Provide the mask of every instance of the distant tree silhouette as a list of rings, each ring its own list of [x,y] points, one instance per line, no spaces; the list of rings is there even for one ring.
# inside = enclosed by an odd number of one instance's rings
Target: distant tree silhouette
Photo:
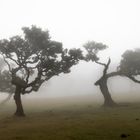
[[[11,76],[9,72],[10,71],[4,70],[2,71],[0,71],[0,92],[3,92],[8,94],[8,96],[3,100],[2,101],[1,103],[0,101],[0,105],[2,105],[6,103],[8,101],[9,101],[15,91],[15,86],[11,84]]]
[[[0,106],[3,105],[8,101],[9,101],[13,94],[15,90],[15,86],[11,84],[11,76],[9,72],[6,67],[6,64],[2,58],[0,58],[0,92],[5,93],[9,94],[8,95],[5,99],[0,102]]]
[[[17,36],[19,35],[9,38],[11,39],[4,39],[0,40],[0,49],[1,55],[2,55],[5,62],[7,63],[9,70],[11,81],[12,84],[15,85],[15,90],[14,97],[16,105],[16,110],[15,115],[18,116],[25,116],[21,100],[21,94],[24,94],[29,93],[33,91],[38,91],[41,85],[46,81],[47,81],[54,76],[56,76],[63,72],[64,73],[69,73],[72,66],[77,64],[82,57],[82,51],[79,49],[70,49],[72,50],[63,49],[62,44],[62,43],[55,41],[51,40],[48,31],[43,31],[42,29],[35,26],[30,27],[32,28],[26,27],[22,28],[24,35],[22,36]]]
[[[120,65],[118,67],[118,71],[122,73],[123,76],[125,76],[133,81],[133,82],[140,83],[140,79],[139,81],[137,77],[138,76],[140,75],[140,48],[132,50],[127,50],[122,54],[122,58],[120,62]]]

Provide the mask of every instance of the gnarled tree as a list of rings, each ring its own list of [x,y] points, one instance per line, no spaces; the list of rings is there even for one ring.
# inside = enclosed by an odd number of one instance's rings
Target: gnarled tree
[[[81,50],[77,49],[73,49],[69,50],[65,49],[62,48],[62,43],[51,40],[48,31],[44,31],[40,28],[35,27],[37,26],[33,26],[30,28],[26,27],[22,28],[24,35],[22,36],[15,36],[9,39],[6,39],[0,40],[0,49],[1,55],[2,55],[5,62],[7,63],[11,77],[11,83],[16,87],[14,95],[14,97],[16,105],[16,110],[15,115],[18,116],[25,116],[21,100],[21,94],[24,94],[29,93],[33,91],[38,91],[43,82],[50,80],[49,79],[56,75],[58,75],[63,72],[66,73],[70,72],[70,68],[74,65],[78,63],[79,59],[82,59],[82,54]]]
[[[111,61],[110,57],[108,61],[106,65],[106,63],[103,63],[99,61],[99,57],[97,56],[98,52],[107,48],[107,46],[101,43],[97,43],[93,41],[90,41],[83,46],[86,49],[87,53],[86,57],[85,58],[86,61],[90,61],[90,60],[104,67],[102,76],[101,77],[98,81],[95,82],[95,85],[100,87],[100,89],[104,98],[104,106],[116,106],[116,104],[113,100],[110,93],[108,88],[107,83],[108,78],[112,77],[113,76],[119,75],[122,74],[118,71],[109,73],[107,72],[110,64],[111,62]]]
[[[97,43],[93,41],[92,41],[85,44],[84,47],[87,51],[87,54],[85,58],[86,61],[90,61],[90,60],[98,64],[103,66],[104,67],[103,72],[103,74],[100,79],[95,82],[95,85],[98,86],[99,86],[104,98],[104,106],[112,107],[117,105],[112,98],[108,88],[107,83],[108,79],[115,76],[121,76],[126,77],[133,81],[137,83],[140,83],[140,80],[137,79],[137,76],[140,75],[140,49],[131,50],[127,50],[123,53],[122,58],[118,67],[117,66],[117,70],[109,73],[107,72],[110,64],[111,63],[111,59],[109,58],[108,62],[106,64],[101,62],[99,62],[99,58],[97,56],[98,51],[102,50],[107,48],[107,46],[102,44],[103,43]]]

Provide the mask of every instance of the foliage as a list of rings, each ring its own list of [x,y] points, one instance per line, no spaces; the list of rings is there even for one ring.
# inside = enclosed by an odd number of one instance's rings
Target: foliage
[[[118,69],[127,75],[132,75],[134,76],[140,74],[140,49],[136,49],[134,50],[127,50],[122,54],[122,58],[120,62],[120,64],[118,68]]]
[[[86,50],[87,51],[86,60],[88,61],[92,60],[90,61],[98,61],[99,59],[97,56],[97,54],[98,52],[107,48],[107,46],[101,43],[98,43],[94,41],[88,41],[88,42],[83,45],[83,46]]]
[[[8,93],[8,95],[5,99],[0,102],[0,105],[4,105],[7,101],[9,101],[15,91],[15,87],[16,86],[12,85],[11,80],[11,76],[10,72],[6,69],[6,65],[4,61],[2,60],[4,59],[0,59],[0,65],[1,63],[0,72],[0,92]]]
[[[78,49],[73,49],[69,50],[65,49],[62,48],[62,43],[55,41],[51,40],[48,31],[43,31],[42,29],[35,26],[33,26],[30,28],[26,27],[22,28],[24,35],[25,36],[16,36],[9,38],[11,39],[6,39],[0,40],[0,51],[3,57],[9,68],[9,71],[11,75],[12,84],[19,86],[22,90],[22,94],[29,93],[32,91],[38,91],[39,88],[42,84],[44,82],[50,79],[50,78],[63,72],[65,73],[70,72],[70,68],[74,65],[77,64],[80,59],[82,59],[82,52]]]
[[[10,71],[5,70],[3,71],[1,71],[0,74],[0,92],[5,92],[10,94],[14,93],[15,89],[15,86],[11,84],[11,76],[9,72]]]

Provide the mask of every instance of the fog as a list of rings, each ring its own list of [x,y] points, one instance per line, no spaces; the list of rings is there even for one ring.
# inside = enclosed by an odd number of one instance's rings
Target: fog
[[[99,86],[95,86],[94,83],[99,79],[102,74],[103,67],[96,64],[92,62],[86,63],[87,62],[82,62],[78,65],[73,67],[71,71],[71,73],[65,74],[60,74],[60,76],[56,76],[51,79],[43,84],[38,92],[34,92],[29,95],[24,95],[23,99],[27,100],[34,99],[46,99],[46,103],[52,101],[53,104],[57,100],[61,105],[63,100],[66,104],[69,103],[79,103],[81,100],[81,103],[89,102],[89,104],[92,103],[102,104],[103,102],[103,97],[101,92],[99,88]],[[118,76],[116,77],[111,78],[108,80],[108,84],[109,90],[113,99],[117,102],[130,102],[128,103],[135,102],[139,102],[140,98],[140,93],[139,95],[140,88],[139,84],[133,82],[125,77],[122,77]],[[115,69],[114,67],[115,66],[111,67],[109,71],[111,71]]]
[[[127,49],[131,49],[136,48],[140,46],[140,42],[139,38],[140,34],[140,27],[139,29],[140,21],[139,19],[140,15],[140,8],[139,10],[140,0],[105,0],[107,1],[101,0],[67,0],[69,1],[62,0],[56,1],[58,0],[19,0],[21,1],[15,0],[11,1],[5,0],[0,0],[0,14],[1,18],[0,27],[0,38],[5,38],[10,37],[17,34],[22,34],[21,27],[26,26],[36,25],[44,29],[49,29],[52,39],[62,42],[64,47],[67,48],[79,47],[82,48],[82,45],[89,40],[93,40],[99,42],[101,42],[109,46],[109,48],[98,55],[101,56],[101,62],[107,62],[109,56],[112,59],[109,71],[114,71],[119,63],[121,58],[121,54]],[[38,92],[31,93],[30,95],[26,95],[23,97],[24,99],[37,98],[48,98],[48,99],[69,97],[77,99],[89,97],[89,99],[93,98],[93,102],[102,102],[103,98],[98,86],[93,85],[100,77],[102,73],[103,67],[91,62],[86,63],[81,61],[77,66],[72,66],[71,73],[53,77],[52,79],[44,83]],[[129,101],[131,102],[140,100],[139,89],[140,91],[140,86],[124,77],[117,77],[109,79],[108,83],[109,89],[114,100],[119,101]]]

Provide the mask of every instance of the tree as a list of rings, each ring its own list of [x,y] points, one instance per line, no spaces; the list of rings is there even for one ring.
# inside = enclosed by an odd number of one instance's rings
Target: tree
[[[136,79],[138,78],[136,77],[140,75],[140,48],[132,50],[127,50],[122,54],[122,58],[120,62],[120,65],[118,67],[118,71],[120,71],[123,75],[124,76],[125,76],[133,81],[133,82],[140,83],[140,80]]]
[[[0,49],[1,55],[2,55],[5,62],[7,63],[11,77],[11,83],[15,86],[15,90],[14,97],[16,105],[16,110],[15,115],[18,116],[25,116],[21,100],[21,94],[31,93],[33,91],[38,91],[41,85],[46,81],[47,81],[54,76],[56,76],[63,72],[64,73],[69,73],[72,66],[77,64],[82,57],[82,53],[80,49],[70,49],[72,50],[63,49],[62,44],[62,43],[55,41],[51,40],[48,31],[43,31],[42,29],[35,26],[33,26],[30,28],[26,27],[22,28],[24,35],[22,36],[17,36],[19,35],[9,38],[11,39],[4,39],[0,40]]]
[[[113,76],[120,75],[119,71],[108,73],[107,73],[109,66],[111,62],[111,61],[110,57],[107,63],[107,64],[100,62],[99,61],[99,57],[97,56],[98,52],[107,48],[108,46],[105,45],[101,43],[97,43],[93,41],[90,41],[86,43],[83,47],[86,49],[87,53],[85,57],[86,62],[87,61],[91,61],[90,60],[104,67],[103,72],[103,74],[100,79],[95,82],[95,85],[100,87],[100,89],[104,98],[104,106],[116,106],[116,103],[114,102],[108,89],[107,82],[108,78],[112,77]]]
[[[111,63],[111,59],[109,58],[108,62],[106,64],[104,63],[99,62],[99,59],[97,55],[100,50],[103,50],[107,48],[107,46],[101,43],[97,43],[93,41],[90,41],[84,45],[85,50],[86,48],[87,54],[85,58],[86,61],[90,61],[90,60],[98,64],[103,66],[104,67],[103,72],[103,74],[100,79],[95,82],[95,85],[98,86],[99,86],[104,98],[104,106],[110,107],[117,106],[117,105],[112,98],[110,93],[108,89],[107,82],[109,78],[116,76],[121,76],[126,77],[133,81],[137,83],[140,83],[140,80],[137,79],[136,76],[140,75],[140,49],[131,50],[127,50],[122,54],[122,58],[119,65],[115,71],[109,73],[107,72],[110,64]]]

